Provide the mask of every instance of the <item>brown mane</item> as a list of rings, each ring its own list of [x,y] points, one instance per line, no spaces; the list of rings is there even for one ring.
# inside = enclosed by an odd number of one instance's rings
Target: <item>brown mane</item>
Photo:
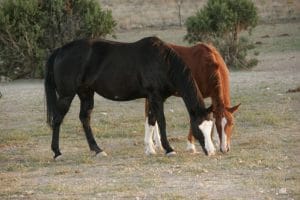
[[[198,43],[197,45],[191,47],[187,47],[170,44],[169,45],[176,52],[182,57],[187,66],[191,69],[192,74],[204,98],[212,97],[215,108],[220,108],[216,110],[222,110],[226,107],[231,107],[230,97],[229,72],[227,67],[222,57],[215,47],[211,45],[202,43]]]

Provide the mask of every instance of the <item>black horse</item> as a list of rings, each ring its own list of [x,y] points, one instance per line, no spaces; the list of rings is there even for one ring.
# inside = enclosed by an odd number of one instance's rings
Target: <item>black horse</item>
[[[149,102],[148,124],[154,126],[157,119],[160,131],[162,145],[168,155],[174,152],[167,139],[165,119],[163,109],[164,101],[176,91],[180,92],[189,113],[191,124],[195,138],[198,139],[205,153],[204,137],[198,125],[208,118],[209,110],[205,108],[203,100],[191,76],[189,69],[184,65],[182,61],[167,44],[155,37],[148,37],[133,43],[125,43],[103,40],[95,40],[85,39],[73,41],[54,51],[46,63],[45,85],[45,89],[47,105],[47,122],[53,130],[52,141],[51,147],[55,158],[61,155],[59,148],[59,129],[64,117],[68,111],[75,94],[79,96],[81,104],[80,113],[79,117],[82,123],[90,150],[98,154],[104,151],[97,144],[94,138],[90,125],[90,117],[94,104],[94,92],[108,99],[116,101],[126,101],[141,98],[146,98]]]

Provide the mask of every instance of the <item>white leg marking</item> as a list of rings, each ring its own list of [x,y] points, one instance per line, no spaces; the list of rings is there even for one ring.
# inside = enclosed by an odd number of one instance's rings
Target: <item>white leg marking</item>
[[[187,141],[187,146],[186,150],[192,153],[196,153],[196,149],[194,144],[189,141]]]
[[[155,145],[154,145],[156,150],[162,150],[163,148],[162,149],[161,139],[159,131],[158,123],[156,121],[154,131],[154,136],[153,134],[154,139]]]
[[[223,116],[222,121],[222,141],[221,148],[222,152],[226,152],[228,151],[227,138],[225,131],[225,126],[227,123],[226,117],[225,119]]]
[[[145,146],[145,154],[147,155],[156,154],[154,147],[153,141],[152,138],[155,127],[156,126],[150,126],[148,123],[148,118],[146,118],[145,125],[145,136],[144,140]]]
[[[203,132],[204,136],[205,144],[205,149],[207,150],[208,156],[216,154],[215,153],[215,148],[212,142],[211,137],[211,132],[213,124],[213,121],[208,121],[206,120],[202,122],[203,123],[199,125],[199,129]]]

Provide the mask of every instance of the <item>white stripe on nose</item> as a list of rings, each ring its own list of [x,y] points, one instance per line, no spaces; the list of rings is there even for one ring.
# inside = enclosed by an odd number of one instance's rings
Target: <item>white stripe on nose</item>
[[[222,121],[222,136],[221,147],[221,151],[223,152],[227,152],[228,150],[227,140],[227,136],[225,132],[225,127],[227,123],[226,117],[225,119],[223,116]]]

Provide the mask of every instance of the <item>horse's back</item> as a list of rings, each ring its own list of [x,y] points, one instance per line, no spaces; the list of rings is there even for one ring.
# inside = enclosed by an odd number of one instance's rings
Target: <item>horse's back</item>
[[[161,40],[155,37],[148,37],[132,43],[126,43],[103,40],[90,40],[86,39],[74,41],[60,48],[54,63],[54,69],[55,81],[58,93],[69,94],[75,94],[81,88],[88,88],[107,98],[114,100],[129,100],[137,98],[142,98],[147,96],[148,91],[153,89],[162,90],[170,86],[168,78],[168,68],[163,55],[166,48]]]
[[[123,43],[115,42],[108,45],[107,53],[100,65],[96,65],[98,73],[97,78],[94,83],[94,85],[96,92],[105,97],[114,100],[118,100],[120,101],[147,97],[148,90],[161,87],[160,82],[166,83],[169,80],[166,80],[167,70],[163,64],[156,46],[159,45],[160,39],[153,37],[145,38],[133,43]],[[100,48],[96,47],[99,50],[92,51],[97,55],[101,54]],[[96,42],[95,46],[99,46]]]
[[[216,49],[216,48],[211,45],[203,43],[199,43],[195,45],[190,47],[181,46],[170,44],[168,45],[174,49],[177,54],[181,56],[188,67],[190,68],[192,75],[197,83],[198,86],[204,97],[209,97],[214,90],[215,86],[219,84],[220,76],[224,77],[228,77],[228,70],[226,65],[222,57]]]

